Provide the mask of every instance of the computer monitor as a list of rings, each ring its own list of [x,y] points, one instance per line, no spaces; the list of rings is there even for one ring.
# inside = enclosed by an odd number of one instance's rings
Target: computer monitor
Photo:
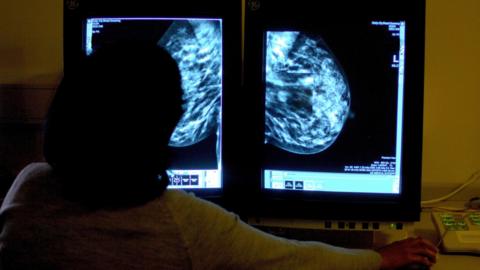
[[[216,3],[187,5],[158,3],[154,1],[141,1],[125,5],[119,4],[111,5],[90,1],[73,7],[65,6],[65,73],[81,55],[89,55],[102,46],[124,42],[133,42],[152,43],[167,50],[179,66],[185,111],[171,137],[169,145],[171,154],[170,167],[167,171],[170,183],[168,188],[177,188],[191,190],[200,195],[219,195],[224,187],[223,174],[223,129],[222,125],[223,113],[223,92],[239,84],[240,70],[240,62],[234,63],[240,53],[240,9],[227,8],[225,4]],[[238,38],[230,38],[235,34],[238,34]],[[238,39],[238,45],[232,44]],[[230,66],[239,65],[236,69]],[[238,47],[238,52],[233,51]]]
[[[262,149],[254,171],[252,186],[256,184],[258,211],[261,215],[410,221],[419,219],[421,176],[424,45],[425,1],[375,1],[361,0],[311,3],[307,1],[296,1],[295,5],[287,1],[247,1],[245,41],[245,86],[256,97],[259,117],[255,148]]]

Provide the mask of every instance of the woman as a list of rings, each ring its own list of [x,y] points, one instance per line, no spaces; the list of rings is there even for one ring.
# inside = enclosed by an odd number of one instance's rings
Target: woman
[[[168,167],[168,140],[182,113],[180,77],[175,61],[163,50],[154,46],[128,44],[99,49],[64,78],[52,103],[47,118],[45,134],[45,156],[47,163],[30,164],[18,175],[1,208],[0,260],[2,269],[393,269],[413,263],[420,263],[429,266],[435,262],[436,248],[427,241],[420,239],[409,239],[392,244],[379,251],[346,249],[315,242],[301,242],[279,238],[259,231],[242,222],[237,216],[215,205],[178,190],[165,190],[168,180],[164,170]]]

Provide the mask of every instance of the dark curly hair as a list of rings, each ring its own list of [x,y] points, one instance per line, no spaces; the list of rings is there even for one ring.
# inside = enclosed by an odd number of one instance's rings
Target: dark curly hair
[[[65,74],[48,111],[44,137],[44,156],[72,197],[81,200],[85,199],[98,205],[117,205],[140,201],[157,194],[165,189],[168,179],[158,180],[158,175],[162,175],[166,178],[165,170],[168,165],[168,141],[182,113],[182,96],[180,75],[177,64],[165,50],[154,45],[123,43],[100,48],[91,55],[81,60],[79,65]]]

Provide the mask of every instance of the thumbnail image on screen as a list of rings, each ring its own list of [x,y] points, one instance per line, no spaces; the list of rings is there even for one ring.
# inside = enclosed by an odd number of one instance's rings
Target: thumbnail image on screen
[[[221,157],[222,69],[222,19],[172,18],[90,18],[86,20],[85,53],[90,54],[101,46],[122,41],[135,41],[150,42],[166,49],[177,63],[180,69],[184,101],[183,105],[185,112],[173,133],[169,143],[173,156],[171,168],[167,172],[170,182],[169,188],[222,188]]]
[[[265,115],[263,189],[270,189],[334,192],[399,194],[402,139],[405,48],[405,36],[406,26],[404,21],[366,21],[340,25],[324,26],[320,29],[274,29],[266,31],[264,45]]]

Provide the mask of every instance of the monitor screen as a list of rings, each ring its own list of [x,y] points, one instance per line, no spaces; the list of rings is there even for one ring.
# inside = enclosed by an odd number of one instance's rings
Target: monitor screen
[[[319,9],[311,1],[297,0],[293,6],[287,1],[260,0],[256,2],[250,1],[246,4],[244,76],[246,96],[252,97],[253,101],[244,100],[253,110],[248,116],[254,122],[256,133],[250,137],[253,144],[248,151],[257,151],[259,155],[251,155],[254,163],[250,169],[247,188],[256,189],[255,206],[259,215],[338,218],[347,219],[353,218],[415,220],[419,218],[421,178],[425,2],[421,0],[385,1],[375,0],[322,2]]]
[[[293,27],[281,29],[267,29],[264,40],[265,120],[264,140],[265,154],[263,165],[263,188],[270,189],[333,192],[399,194],[401,177],[404,79],[405,59],[408,55],[405,51],[405,39],[408,26],[405,21],[360,20],[353,23],[325,24],[316,29]],[[361,37],[361,41],[352,46],[352,42]]]
[[[222,188],[222,74],[222,18],[125,17],[91,17],[86,19],[85,24],[84,50],[86,54],[90,54],[100,47],[113,43],[125,41],[132,41],[151,42],[166,49],[178,64],[181,76],[183,93],[183,107],[185,111],[172,135],[169,143],[172,155],[171,166],[167,171],[170,183],[169,188],[196,189],[218,189]]]

